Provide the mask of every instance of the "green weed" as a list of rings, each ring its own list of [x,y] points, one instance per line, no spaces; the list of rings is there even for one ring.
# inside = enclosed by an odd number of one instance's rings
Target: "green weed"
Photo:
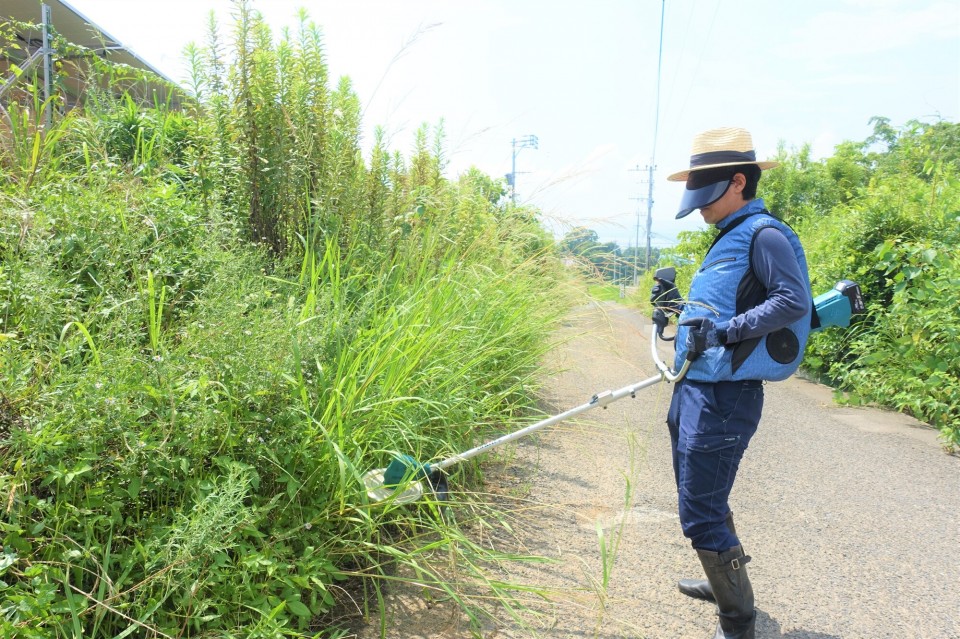
[[[479,625],[491,598],[514,612],[524,587],[498,581],[486,567],[526,557],[501,554],[472,541],[452,521],[471,522],[469,499],[452,512],[429,500],[399,508],[368,503],[361,475],[401,452],[426,460],[448,456],[522,420],[531,407],[546,336],[564,308],[548,239],[531,212],[509,208],[496,193],[496,182],[474,170],[454,182],[443,177],[443,127],[424,127],[409,161],[380,140],[368,165],[359,151],[359,102],[347,82],[328,88],[318,28],[305,21],[276,45],[248,3],[238,3],[238,37],[232,59],[216,37],[193,57],[201,99],[185,117],[97,94],[68,120],[61,120],[62,138],[35,172],[29,189],[12,180],[0,201],[0,378],[4,391],[0,453],[0,612],[0,634],[29,637],[208,636],[342,636],[334,615],[347,579],[382,602],[381,584],[413,579],[460,606]],[[480,477],[477,464],[463,464],[450,481],[468,487]]]

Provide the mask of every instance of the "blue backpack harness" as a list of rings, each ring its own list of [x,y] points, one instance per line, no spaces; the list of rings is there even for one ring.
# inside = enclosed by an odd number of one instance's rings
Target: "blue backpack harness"
[[[753,272],[751,265],[755,236],[761,229],[771,227],[779,229],[788,240],[806,278],[806,295],[812,299],[805,255],[797,235],[788,225],[764,210],[754,213],[748,213],[733,221],[717,236],[704,259],[704,264],[694,275],[680,321],[698,317],[708,317],[715,321],[727,321],[762,303],[768,293]],[[766,335],[708,349],[690,367],[686,376],[690,380],[707,382],[747,380],[781,381],[794,373],[800,365],[811,328],[812,304],[810,310],[801,318],[783,328]],[[679,326],[677,336],[676,367],[681,366],[686,357],[686,337],[689,327]]]

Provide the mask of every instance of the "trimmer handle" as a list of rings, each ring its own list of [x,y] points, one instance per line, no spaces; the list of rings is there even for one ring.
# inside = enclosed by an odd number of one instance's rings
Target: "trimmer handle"
[[[657,351],[657,342],[658,338],[666,341],[673,341],[675,336],[667,338],[663,336],[663,328],[654,323],[655,328],[651,341],[651,355],[658,370],[660,371],[662,379],[671,382],[675,382],[681,380],[685,375],[690,365],[699,355],[699,353],[692,354],[688,352],[687,357],[679,371],[674,371],[670,369],[669,365],[661,360]]]
[[[674,341],[677,335],[669,336],[665,336],[663,332],[666,325],[655,324],[656,329],[655,333],[658,338],[663,341]]]

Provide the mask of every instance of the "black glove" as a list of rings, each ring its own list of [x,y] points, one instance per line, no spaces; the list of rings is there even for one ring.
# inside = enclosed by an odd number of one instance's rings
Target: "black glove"
[[[699,317],[681,321],[680,326],[687,326],[691,328],[687,335],[685,345],[689,353],[700,354],[711,348],[727,344],[727,332],[728,322],[723,322],[716,324],[710,319],[706,317]]]
[[[653,305],[669,313],[679,314],[682,310],[683,306],[681,297],[674,282],[669,280],[659,279],[655,279],[655,283],[651,290],[651,295],[650,300]]]
[[[657,328],[657,334],[661,336],[669,321],[667,315],[659,308],[655,308],[653,314],[652,319]]]

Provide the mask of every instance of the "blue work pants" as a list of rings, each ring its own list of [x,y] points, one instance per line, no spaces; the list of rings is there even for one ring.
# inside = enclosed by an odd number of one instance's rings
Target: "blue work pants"
[[[674,472],[678,489],[679,515],[683,532],[694,548],[721,553],[740,544],[739,540],[729,529],[726,520],[730,510],[728,500],[742,456],[757,428],[761,414],[764,396],[762,382],[757,380],[709,383],[682,380],[676,384],[667,417],[672,446]]]

